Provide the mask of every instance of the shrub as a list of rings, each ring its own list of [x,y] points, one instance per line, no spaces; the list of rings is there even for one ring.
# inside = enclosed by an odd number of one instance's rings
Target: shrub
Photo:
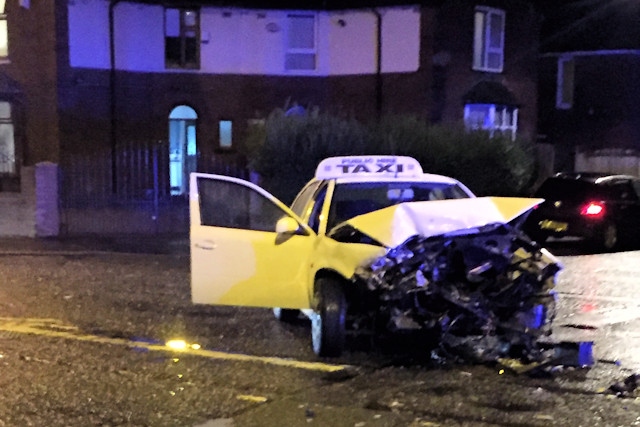
[[[313,177],[318,163],[326,157],[354,154],[366,152],[365,146],[366,134],[365,128],[355,120],[328,115],[316,109],[302,116],[286,116],[282,110],[276,110],[267,119],[264,126],[250,130],[247,142],[248,149],[249,167],[260,174],[263,187],[286,203],[290,203],[302,186]]]
[[[389,153],[406,155],[416,158],[421,164],[425,172],[451,176],[463,182],[479,195],[511,196],[527,194],[535,174],[535,156],[530,142],[518,139],[514,141],[505,137],[491,137],[487,132],[481,131],[468,132],[463,126],[447,125],[430,125],[419,118],[403,116],[385,117],[375,128],[374,134],[378,140],[377,146],[381,148],[383,153]]]
[[[319,162],[326,157],[359,154],[391,154],[412,156],[420,162],[425,172],[442,174],[459,179],[478,195],[514,196],[523,195],[528,191],[535,173],[535,161],[531,145],[527,141],[504,138],[491,138],[485,131],[469,132],[461,126],[430,125],[421,118],[410,116],[386,116],[379,122],[365,125],[352,119],[321,113],[317,109],[300,116],[288,116],[281,110],[274,111],[268,118],[263,126],[250,131],[246,144],[250,167],[261,175],[263,187],[288,204],[304,184],[312,177]]]

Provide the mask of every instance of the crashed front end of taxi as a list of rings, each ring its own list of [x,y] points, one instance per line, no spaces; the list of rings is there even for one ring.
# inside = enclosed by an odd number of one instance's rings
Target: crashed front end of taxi
[[[355,278],[376,301],[378,318],[383,319],[386,328],[392,331],[428,331],[435,342],[434,356],[471,362],[487,362],[509,357],[527,361],[540,361],[544,356],[538,339],[551,334],[551,324],[555,315],[555,277],[562,267],[555,257],[532,241],[511,223],[516,217],[522,217],[536,202],[530,201],[504,215],[503,202],[510,203],[514,200],[492,198],[489,204],[486,200],[472,199],[446,204],[441,211],[425,202],[420,206],[398,207],[391,217],[390,225],[397,229],[392,239],[406,238],[401,243],[389,248],[384,255],[369,261],[356,270]],[[477,225],[459,229],[459,218],[473,216],[470,221]],[[367,227],[361,218],[351,223],[361,231]],[[452,222],[450,216],[442,215],[453,208],[458,218]],[[378,220],[370,223],[385,224],[378,213]],[[423,226],[430,221],[428,232]],[[372,234],[382,235],[371,228]]]
[[[430,330],[439,333],[438,346],[441,356],[458,358],[470,361],[489,361],[508,356],[537,361],[541,355],[537,342],[540,337],[549,335],[555,311],[554,278],[560,267],[553,257],[506,224],[494,224],[477,230],[456,232],[431,237],[415,236],[358,270],[356,276],[365,282],[368,290],[376,294],[380,307],[380,313],[387,321],[387,327],[392,330]]]

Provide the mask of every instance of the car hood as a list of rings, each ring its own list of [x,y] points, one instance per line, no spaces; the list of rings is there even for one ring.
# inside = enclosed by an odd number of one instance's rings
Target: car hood
[[[524,214],[544,201],[544,199],[534,198],[499,197],[479,197],[474,198],[402,203],[355,217],[347,221],[349,225],[388,247],[395,247],[403,243],[410,237],[417,235],[428,237],[455,231],[471,229],[497,223],[507,223]]]

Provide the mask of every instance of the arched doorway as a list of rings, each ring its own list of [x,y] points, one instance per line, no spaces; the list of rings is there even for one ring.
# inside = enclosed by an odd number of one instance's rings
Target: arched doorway
[[[188,193],[189,174],[196,171],[197,162],[196,128],[197,114],[194,109],[186,105],[179,105],[172,110],[169,116],[169,163],[170,189],[171,195],[182,195]]]

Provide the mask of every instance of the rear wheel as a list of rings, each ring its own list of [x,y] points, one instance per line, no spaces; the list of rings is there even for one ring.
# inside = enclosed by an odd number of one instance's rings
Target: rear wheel
[[[604,225],[602,232],[600,236],[601,242],[601,247],[606,251],[613,250],[617,246],[619,237],[618,234],[618,230],[615,224],[611,222],[609,222]]]
[[[317,308],[311,319],[312,341],[313,350],[318,356],[325,357],[336,357],[340,355],[344,349],[345,333],[346,303],[344,292],[338,280],[331,278],[320,278],[316,283],[316,292]]]
[[[598,251],[612,251],[618,246],[620,237],[615,223],[606,221],[587,243],[591,249]]]

